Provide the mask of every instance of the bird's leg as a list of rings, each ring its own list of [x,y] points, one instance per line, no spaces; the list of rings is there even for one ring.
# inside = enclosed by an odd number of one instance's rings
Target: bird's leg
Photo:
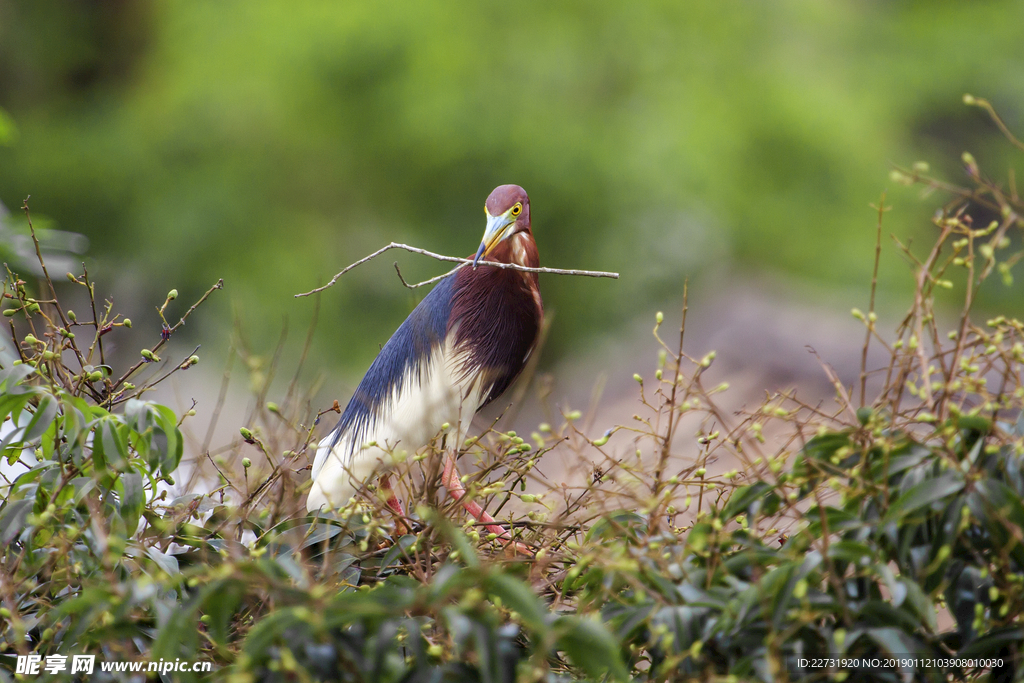
[[[442,484],[456,501],[460,502],[467,511],[477,520],[484,523],[488,532],[493,533],[507,545],[511,543],[518,552],[532,555],[531,551],[521,543],[513,542],[507,530],[503,527],[477,503],[472,500],[465,500],[466,491],[461,482],[461,479],[453,456],[446,453],[444,470],[442,476]]]
[[[404,521],[405,513],[403,506],[396,496],[391,486],[390,478],[390,474],[383,474],[379,477],[378,486],[379,493],[384,499],[386,504],[392,511],[395,515],[395,534],[399,536],[407,534],[410,531]]]

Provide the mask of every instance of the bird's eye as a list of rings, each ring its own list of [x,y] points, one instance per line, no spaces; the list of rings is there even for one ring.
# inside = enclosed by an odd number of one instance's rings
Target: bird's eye
[[[513,216],[517,216],[521,214],[522,210],[522,203],[518,203],[511,209],[511,213]]]

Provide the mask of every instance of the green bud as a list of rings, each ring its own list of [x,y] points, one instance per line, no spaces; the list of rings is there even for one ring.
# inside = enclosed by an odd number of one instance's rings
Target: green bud
[[[11,618],[12,614],[8,608],[4,607],[0,609],[0,617],[3,617],[8,619]]]
[[[175,289],[173,289],[168,292],[167,296],[167,300],[173,300],[177,298],[178,296],[178,291]]]
[[[637,382],[642,384],[643,380],[642,376],[637,373],[634,373],[633,378]]]
[[[93,382],[101,381],[103,377],[103,373],[100,371],[94,371],[88,374],[88,381]]]
[[[69,309],[66,314],[68,319],[72,322],[76,322],[77,320],[77,316],[74,311]]]
[[[567,414],[566,417],[569,421],[575,421],[581,419],[582,415],[581,411],[575,410]]]
[[[532,494],[524,494],[520,496],[522,502],[527,503],[534,503],[536,500],[536,496]]]
[[[248,457],[244,457],[242,460],[242,464],[244,468],[248,469],[252,465],[251,461]]]
[[[71,272],[67,272],[66,275],[67,279],[71,282],[73,282],[77,283],[77,279]]]
[[[970,94],[963,94],[963,102],[965,105],[972,106],[976,104],[976,100],[974,96]]]
[[[239,431],[243,439],[249,442],[253,442],[253,434],[249,429],[245,427],[241,427]]]
[[[125,318],[122,324],[125,327],[130,329],[132,327],[132,323],[130,319],[126,318]]]
[[[267,410],[273,413],[278,414],[280,413],[279,405],[274,402],[267,402],[266,406]]]
[[[174,485],[175,481],[172,476],[169,474],[163,477],[163,479],[166,483],[170,485]]]
[[[210,624],[212,620],[210,616],[205,614],[200,617],[200,621],[205,624]]]
[[[601,447],[605,445],[608,441],[610,437],[609,435],[605,435],[598,439],[593,441],[593,445],[597,447]]]
[[[124,389],[129,391],[135,389],[135,385],[129,382],[125,382],[123,385]]]
[[[532,446],[528,443],[524,443],[518,446],[520,447],[517,449],[521,452],[528,452],[532,450]]]
[[[16,309],[10,308],[12,309],[5,309],[2,314],[6,317],[12,317],[18,313],[20,309]]]
[[[450,423],[446,422],[441,425],[441,429],[442,431],[446,431],[450,429]]]
[[[191,410],[187,411],[186,415],[192,417],[196,415],[197,414],[195,409],[189,409]]]
[[[27,309],[30,314],[36,313],[40,311],[41,309],[38,303],[32,303],[28,305]]]
[[[978,175],[978,167],[975,159],[972,154],[968,152],[964,152],[961,157],[963,162],[967,167],[968,172],[974,175]]]
[[[656,314],[656,323],[660,325],[663,322],[664,318],[663,312],[659,311]]]
[[[39,341],[34,335],[30,334],[26,334],[24,338],[24,343],[35,344],[39,342]]]
[[[158,356],[148,349],[143,348],[141,352],[142,357],[148,361],[152,362],[156,362],[160,360]]]

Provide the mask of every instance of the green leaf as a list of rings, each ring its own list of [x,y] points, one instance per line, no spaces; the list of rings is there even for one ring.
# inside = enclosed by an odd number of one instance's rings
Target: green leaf
[[[25,442],[30,442],[44,434],[51,426],[57,414],[57,401],[50,394],[44,394],[40,401],[38,406],[31,419],[25,428],[24,435],[21,440]]]
[[[404,535],[396,541],[382,558],[378,574],[398,563],[408,549],[415,541],[416,537],[412,535]]]
[[[241,600],[243,592],[243,586],[236,581],[230,580],[220,580],[204,588],[202,602],[202,609],[210,618],[208,625],[208,631],[214,641],[223,646],[227,646],[232,618]]]
[[[487,578],[484,585],[488,592],[501,598],[505,606],[519,613],[524,624],[539,634],[544,634],[547,630],[547,625],[545,619],[547,612],[534,592],[525,583],[505,573],[494,573]]]
[[[30,365],[24,363],[0,371],[0,392],[7,394],[16,394],[20,393],[38,391],[38,387],[24,386],[19,386],[24,380],[35,372],[35,368]]]
[[[25,526],[27,517],[32,508],[33,499],[25,499],[7,503],[0,513],[0,545],[7,545],[20,533]]]
[[[561,634],[557,640],[556,645],[559,650],[564,651],[574,665],[582,669],[589,677],[597,679],[608,674],[612,680],[627,681],[629,677],[628,672],[622,660],[618,643],[603,624],[590,619],[573,616],[562,616],[555,623],[555,629]]]
[[[135,534],[145,503],[145,498],[141,474],[129,472],[121,475],[117,487],[121,495],[120,514],[125,524],[126,532],[130,536]]]
[[[732,519],[737,515],[746,511],[757,503],[763,500],[766,494],[773,489],[771,485],[763,481],[759,481],[751,485],[738,488],[732,495],[727,503],[722,510],[722,516],[726,519]]]
[[[113,415],[105,418],[98,420],[94,429],[93,447],[94,457],[94,462],[98,460],[97,464],[100,469],[110,468],[115,471],[124,472],[128,467],[128,447],[126,438],[120,424]]]
[[[883,525],[896,522],[922,508],[945,498],[962,490],[965,484],[963,477],[958,472],[950,471],[936,478],[925,479],[912,487],[892,502],[882,521]]]
[[[163,444],[160,449],[159,467],[164,474],[171,474],[177,467],[183,454],[183,438],[177,426],[177,418],[173,411],[168,407],[152,403],[148,403],[147,405],[158,433],[164,437]]]
[[[638,527],[646,527],[647,519],[643,516],[631,510],[617,510],[602,517],[593,524],[586,535],[585,540],[589,542],[602,538],[611,539],[626,536],[634,539],[639,535]]]
[[[828,554],[830,558],[837,559],[848,562],[858,567],[865,567],[875,562],[875,553],[873,549],[866,544],[853,541],[839,541],[830,544]]]
[[[165,572],[170,575],[178,574],[180,570],[177,559],[172,555],[162,552],[155,547],[150,547],[146,549],[146,555],[151,559]]]

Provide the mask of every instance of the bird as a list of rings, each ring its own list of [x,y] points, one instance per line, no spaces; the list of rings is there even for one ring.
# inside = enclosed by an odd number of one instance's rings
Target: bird
[[[367,482],[377,475],[378,491],[397,516],[396,525],[402,524],[403,510],[390,485],[391,470],[407,456],[427,448],[447,425],[444,444],[462,445],[474,414],[500,397],[520,375],[536,345],[544,314],[538,273],[485,265],[489,262],[539,268],[539,254],[532,232],[529,196],[519,185],[502,185],[492,190],[485,203],[486,228],[471,265],[465,264],[440,280],[387,341],[358,385],[335,427],[319,442],[311,470],[312,482],[306,503],[309,513],[344,508]],[[506,531],[474,501],[466,500],[454,457],[446,451],[441,484],[479,521],[506,542],[511,540]]]

